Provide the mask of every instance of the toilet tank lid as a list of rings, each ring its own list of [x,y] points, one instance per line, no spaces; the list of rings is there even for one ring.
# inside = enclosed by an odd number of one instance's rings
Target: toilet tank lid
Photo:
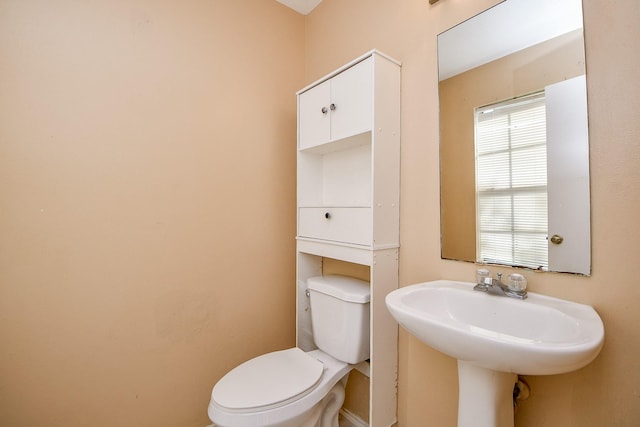
[[[318,292],[329,295],[347,302],[362,303],[366,303],[370,302],[370,287],[369,282],[345,276],[337,275],[325,275],[312,277],[307,280],[309,290]]]

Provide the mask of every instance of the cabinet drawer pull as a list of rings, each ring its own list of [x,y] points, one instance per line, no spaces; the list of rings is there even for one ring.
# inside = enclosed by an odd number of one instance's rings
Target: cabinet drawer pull
[[[327,113],[328,111],[327,107],[325,106],[323,106],[321,110],[321,111],[323,115]]]
[[[331,111],[334,111],[336,109],[336,105],[333,103],[331,103],[330,106]]]
[[[331,216],[330,212],[325,212],[324,215],[325,219],[330,219],[331,217]]]

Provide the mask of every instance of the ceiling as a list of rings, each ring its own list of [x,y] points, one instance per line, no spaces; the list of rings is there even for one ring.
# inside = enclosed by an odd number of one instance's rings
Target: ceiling
[[[439,79],[443,80],[457,74],[523,49],[582,27],[582,0],[507,0],[447,31],[438,35]]]
[[[311,12],[322,0],[275,0],[296,11],[301,14],[305,15]]]

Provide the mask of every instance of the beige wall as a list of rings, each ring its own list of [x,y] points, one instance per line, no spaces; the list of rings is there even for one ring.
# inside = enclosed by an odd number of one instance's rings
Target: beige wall
[[[603,318],[607,334],[604,348],[598,359],[586,368],[572,374],[527,378],[532,388],[532,397],[521,406],[516,419],[517,427],[632,427],[640,425],[640,313],[639,259],[640,161],[640,86],[637,78],[640,60],[637,42],[640,38],[640,5],[636,0],[608,1],[584,0],[586,27],[586,58],[591,144],[593,275],[589,278],[562,274],[528,273],[531,290],[594,305]],[[370,49],[376,48],[402,61],[402,160],[400,276],[403,285],[439,278],[472,280],[474,264],[440,259],[436,34],[494,4],[497,0],[442,0],[434,6],[423,0],[325,0],[307,17],[306,80],[311,81]],[[400,427],[454,427],[456,422],[457,387],[455,361],[428,348],[402,331],[400,345],[399,422]]]
[[[273,0],[102,0],[94,1],[0,0],[0,426],[204,426],[209,423],[206,411],[212,384],[230,368],[255,355],[294,345],[295,191],[296,90],[304,85],[304,18]]]
[[[423,0],[326,0],[306,19],[274,2],[262,0],[92,1],[0,0],[0,425],[17,426],[204,426],[210,386],[233,365],[257,354],[294,344],[295,152],[295,90],[374,47],[403,61],[401,281],[404,285],[437,278],[471,279],[474,264],[440,260],[436,34],[498,1],[442,0],[433,7]],[[640,152],[640,88],[637,82],[640,7],[635,0],[585,0],[587,59],[591,145],[593,277],[535,273],[529,277],[532,290],[595,305],[603,318],[608,336],[601,356],[590,366],[573,374],[528,378],[533,394],[517,414],[517,427],[637,426],[640,422],[639,266]],[[400,345],[399,426],[455,426],[457,396],[455,361],[434,351],[402,332]]]

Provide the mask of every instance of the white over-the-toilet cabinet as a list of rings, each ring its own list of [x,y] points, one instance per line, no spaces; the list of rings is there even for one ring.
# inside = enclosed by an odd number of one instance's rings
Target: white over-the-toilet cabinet
[[[371,359],[358,369],[370,378],[369,422],[372,427],[386,427],[396,422],[397,354],[397,325],[388,312],[384,303],[385,295],[398,287],[400,157],[400,63],[377,51],[371,51],[298,92],[297,221],[297,346],[307,351],[315,348],[312,337],[306,279],[322,274],[323,260],[329,258],[369,266],[371,291]]]

